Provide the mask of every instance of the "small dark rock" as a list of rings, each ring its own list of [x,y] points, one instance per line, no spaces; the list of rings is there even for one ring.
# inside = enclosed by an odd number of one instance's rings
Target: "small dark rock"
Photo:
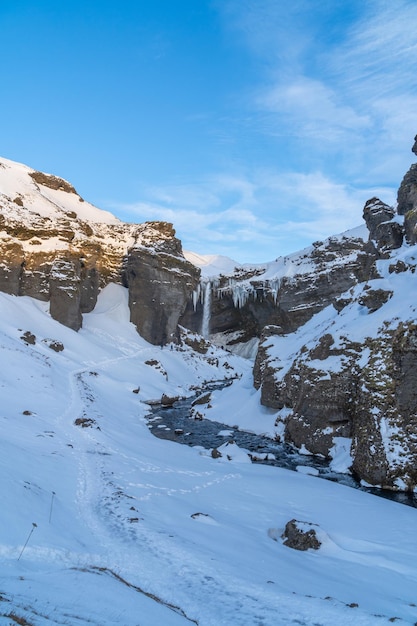
[[[211,397],[211,393],[209,392],[198,397],[192,402],[192,406],[206,404],[210,401]]]
[[[60,352],[64,350],[64,346],[60,341],[47,339],[43,341],[48,345],[48,347],[56,352]]]
[[[162,406],[168,407],[173,406],[173,405],[179,398],[178,396],[172,397],[169,396],[165,394],[163,394],[161,398],[161,402]]]
[[[311,549],[317,550],[320,548],[321,544],[317,537],[316,531],[317,525],[307,522],[301,522],[293,519],[286,524],[284,532],[282,536],[284,545],[297,550],[304,551]]]
[[[36,336],[29,331],[25,331],[21,337],[21,338],[26,344],[35,345],[36,343]]]
[[[81,418],[77,418],[74,422],[75,425],[80,426],[84,428],[92,427],[96,425],[96,423],[92,418],[80,417]]]
[[[346,298],[340,297],[333,301],[333,306],[339,314],[346,306],[347,306],[352,303],[353,299],[351,298]]]
[[[364,294],[359,298],[359,305],[368,307],[370,314],[381,308],[392,297],[393,293],[392,291],[387,291],[380,289],[375,290],[371,289]]]
[[[405,264],[402,260],[398,260],[395,264],[390,264],[388,269],[390,274],[394,273],[398,274],[407,271],[408,267],[406,263]]]

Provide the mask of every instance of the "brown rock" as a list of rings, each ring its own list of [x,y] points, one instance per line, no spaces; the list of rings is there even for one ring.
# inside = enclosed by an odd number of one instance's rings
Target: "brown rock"
[[[317,537],[316,531],[319,527],[315,524],[308,522],[301,522],[293,519],[286,523],[284,532],[282,536],[284,540],[283,545],[301,551],[306,551],[309,549],[318,550],[322,544]]]

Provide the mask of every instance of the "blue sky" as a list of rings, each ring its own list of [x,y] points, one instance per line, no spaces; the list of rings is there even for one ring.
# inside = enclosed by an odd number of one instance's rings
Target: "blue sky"
[[[410,151],[417,128],[417,2],[410,0],[295,0],[289,3],[272,0],[95,0],[2,0],[0,4],[0,62],[3,87],[0,101],[1,155],[70,180],[85,199],[127,221],[171,220],[185,248],[201,253],[227,255],[240,262],[266,262],[361,223],[364,202],[374,195],[394,204],[399,183],[415,157]]]

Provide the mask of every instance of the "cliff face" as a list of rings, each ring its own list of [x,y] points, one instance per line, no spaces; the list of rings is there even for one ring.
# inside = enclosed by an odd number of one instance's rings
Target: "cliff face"
[[[170,224],[155,222],[146,225],[146,236],[140,237],[135,245],[130,248],[127,256],[124,275],[129,292],[129,305],[131,313],[131,320],[136,326],[143,337],[153,344],[164,344],[178,339],[178,324],[199,282],[199,271],[182,256],[181,242],[175,238],[175,232]]]
[[[263,330],[254,367],[254,384],[260,390],[262,403],[277,410],[276,431],[282,439],[317,454],[332,458],[337,443],[343,441],[350,450],[352,472],[367,483],[391,489],[415,490],[417,483],[417,346],[415,299],[417,256],[415,228],[417,209],[417,178],[414,164],[403,179],[398,195],[398,212],[374,197],[365,204],[364,217],[370,237],[363,247],[367,259],[362,272],[353,271],[351,285],[337,296],[334,289],[331,304],[299,326],[295,332],[284,334],[280,325],[271,325]],[[332,282],[332,271],[326,273]]]
[[[210,284],[211,292],[210,315],[210,335],[220,334],[218,341],[232,349],[235,344],[240,344],[261,336],[265,326],[274,326],[276,334],[286,334],[294,332],[314,315],[333,302],[351,287],[376,275],[375,262],[382,255],[375,244],[367,242],[369,232],[363,227],[347,233],[314,243],[311,247],[263,266],[242,266],[235,269],[234,273],[203,279]],[[198,298],[194,310],[190,301],[183,319],[184,325],[195,331],[201,331],[203,304]],[[201,285],[199,297],[204,301],[205,287]]]
[[[168,341],[176,331],[178,322],[198,281],[199,271],[184,259],[180,243],[171,225],[159,221],[139,225],[123,223],[110,214],[99,210],[83,200],[69,183],[57,177],[42,173],[3,159],[0,163],[0,290],[13,295],[27,295],[50,303],[50,313],[53,318],[77,331],[82,325],[82,314],[93,310],[100,289],[111,282],[120,283],[128,287],[131,318],[144,338],[153,343],[159,344]]]

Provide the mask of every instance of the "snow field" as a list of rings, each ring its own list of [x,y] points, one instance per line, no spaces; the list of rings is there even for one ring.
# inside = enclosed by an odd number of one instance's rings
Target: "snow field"
[[[77,334],[53,321],[42,303],[0,294],[1,409],[0,482],[3,504],[0,520],[0,624],[14,624],[12,614],[36,626],[59,624],[145,626],[198,624],[202,626],[320,624],[324,626],[390,624],[413,624],[417,621],[416,510],[308,475],[241,461],[239,450],[231,461],[213,459],[197,447],[191,448],[153,437],[146,426],[147,401],[166,395],[191,395],[191,387],[219,377],[219,370],[200,355],[153,347],[141,339],[129,322],[125,289],[112,285],[103,291],[94,312],[85,316],[84,326]],[[219,361],[226,358],[241,378],[224,390],[213,394],[213,411],[223,423],[268,432],[276,416],[259,405],[259,396],[250,383],[250,363],[218,350]],[[299,553],[282,545],[281,532],[291,518],[319,524],[323,545],[318,552]],[[42,342],[47,337],[63,342],[64,350],[57,354]],[[36,345],[28,345],[20,338],[27,329],[36,336]],[[74,425],[76,418],[93,420],[90,428]],[[162,368],[145,363],[156,360]],[[31,530],[31,538],[18,559]]]

